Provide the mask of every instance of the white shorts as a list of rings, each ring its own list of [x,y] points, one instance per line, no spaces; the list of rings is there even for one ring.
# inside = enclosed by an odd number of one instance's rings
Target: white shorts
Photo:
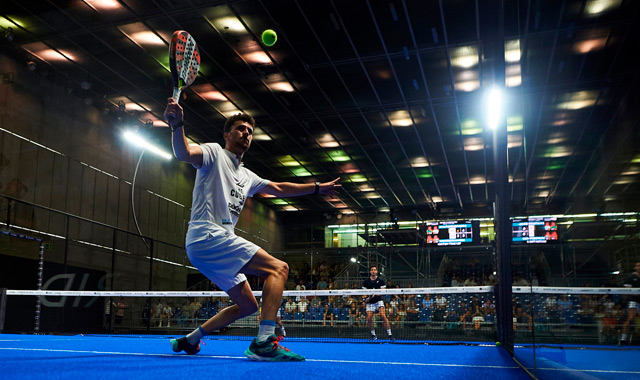
[[[382,300],[372,304],[367,303],[366,306],[366,311],[369,312],[377,312],[380,307],[384,307],[384,300],[383,302]]]
[[[238,284],[246,281],[246,276],[239,272],[251,259],[260,248],[256,245],[239,236],[230,233],[222,227],[214,227],[207,234],[207,238],[188,245],[186,249],[188,257],[191,262],[199,271],[213,282],[225,292]]]

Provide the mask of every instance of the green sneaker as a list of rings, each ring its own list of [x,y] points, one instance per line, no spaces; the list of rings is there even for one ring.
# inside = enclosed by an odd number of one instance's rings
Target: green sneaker
[[[252,342],[249,348],[245,352],[245,356],[253,360],[260,361],[303,361],[306,359],[302,356],[294,353],[279,344],[279,342],[284,338],[270,335],[267,340],[259,344],[256,337]]]
[[[177,339],[170,339],[170,343],[174,352],[178,352],[185,351],[188,355],[193,355],[197,354],[200,350],[200,344],[192,345],[188,343],[186,337],[182,337]]]

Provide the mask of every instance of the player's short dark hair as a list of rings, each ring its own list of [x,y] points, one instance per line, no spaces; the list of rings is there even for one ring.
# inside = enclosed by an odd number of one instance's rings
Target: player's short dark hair
[[[377,266],[378,265],[371,265],[369,271],[373,268],[376,267],[374,268],[378,269]]]
[[[224,128],[224,132],[229,132],[236,121],[240,120],[249,123],[255,130],[255,119],[250,115],[246,113],[237,113],[228,118],[225,123]]]

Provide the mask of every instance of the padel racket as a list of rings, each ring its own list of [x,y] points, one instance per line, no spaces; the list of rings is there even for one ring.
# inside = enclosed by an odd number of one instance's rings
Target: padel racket
[[[200,54],[196,43],[193,37],[186,31],[179,30],[174,32],[171,39],[169,52],[170,62],[170,68],[174,87],[173,92],[173,99],[178,102],[182,91],[193,83],[197,75],[200,64]]]

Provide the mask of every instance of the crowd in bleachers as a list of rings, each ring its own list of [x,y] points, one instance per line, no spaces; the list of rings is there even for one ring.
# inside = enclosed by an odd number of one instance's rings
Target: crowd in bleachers
[[[575,326],[597,326],[598,343],[615,342],[620,334],[620,329],[627,317],[628,296],[612,294],[599,295],[591,294],[516,294],[513,299],[514,328],[531,330],[533,324],[537,329],[564,328]]]

